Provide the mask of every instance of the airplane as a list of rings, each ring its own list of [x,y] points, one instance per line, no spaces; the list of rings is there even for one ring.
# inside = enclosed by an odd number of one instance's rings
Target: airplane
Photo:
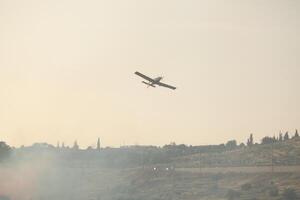
[[[161,82],[161,80],[164,78],[160,76],[158,77],[153,79],[137,71],[136,70],[135,74],[143,78],[149,82],[142,81],[142,83],[146,84],[147,85],[152,87],[156,87],[155,85],[161,86],[164,87],[175,90],[176,88],[176,87],[169,85],[166,84]]]

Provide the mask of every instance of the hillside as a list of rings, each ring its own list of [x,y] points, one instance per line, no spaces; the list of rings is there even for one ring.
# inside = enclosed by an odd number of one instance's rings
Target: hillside
[[[172,159],[171,164],[177,167],[207,167],[230,166],[267,166],[272,164],[272,156],[273,158],[273,165],[300,165],[300,139],[292,139],[287,141],[281,142],[277,142],[273,144],[256,144],[249,147],[238,147],[233,149],[220,152],[196,153],[191,155],[183,156]]]
[[[41,151],[20,151],[30,156],[22,157],[17,161],[0,166],[0,174],[2,178],[0,182],[0,195],[9,196],[11,200],[40,199],[49,200],[56,199],[67,200],[71,199],[76,200],[86,199],[95,200],[178,200],[184,199],[189,200],[232,200],[236,199],[245,200],[275,200],[284,199],[284,195],[289,192],[300,196],[300,165],[296,165],[300,159],[300,140],[287,140],[289,141],[274,143],[273,148],[271,144],[261,145],[254,145],[250,147],[239,147],[223,150],[218,147],[216,152],[213,147],[208,151],[200,153],[192,153],[180,155],[182,149],[172,146],[174,150],[151,148],[162,162],[139,162],[144,164],[130,167],[111,168],[120,163],[136,161],[140,154],[136,157],[124,157],[122,162],[118,161],[121,155],[134,156],[136,152],[140,152],[141,148],[131,150],[129,155],[127,148],[123,154],[118,154],[125,149],[113,150],[108,150],[101,152],[62,151],[57,149]],[[108,155],[119,155],[114,158],[114,165],[103,166],[102,162],[110,161]],[[274,173],[270,170],[272,147],[275,162]],[[168,156],[171,152],[177,152],[172,156]],[[61,158],[68,158],[64,162]],[[89,154],[92,157],[84,157]],[[18,188],[18,194],[14,191]],[[95,158],[99,159],[92,162]]]
[[[195,199],[208,200],[235,199],[244,200],[261,199],[276,200],[283,196],[286,188],[292,188],[296,193],[300,194],[300,186],[299,182],[300,174],[284,173],[280,173],[273,175],[269,173],[265,174],[244,174],[236,173],[214,174],[186,173],[188,172],[161,172],[157,173],[152,171],[140,171],[134,173],[127,177],[130,181],[131,185],[123,186],[122,194],[118,194],[120,200],[139,199],[149,200],[152,199],[160,199],[164,200],[175,199],[187,199],[191,200]]]

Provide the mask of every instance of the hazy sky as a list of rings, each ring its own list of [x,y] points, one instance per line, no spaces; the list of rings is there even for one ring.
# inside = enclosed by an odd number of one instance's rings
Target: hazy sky
[[[234,138],[243,143],[251,132],[258,141],[262,136],[277,134],[280,130],[293,132],[300,127],[300,1],[294,0],[167,0],[25,0],[0,0],[0,139],[16,146],[23,144],[29,145],[35,142],[48,142],[54,144],[59,141],[71,146],[76,139],[82,147],[95,144],[99,136],[104,146],[117,146],[125,144],[150,144],[161,145],[172,142],[191,144],[217,144]],[[172,91],[164,88],[148,89],[141,83],[142,79],[132,74],[137,70],[153,77],[163,75],[165,82],[177,86],[178,90]]]

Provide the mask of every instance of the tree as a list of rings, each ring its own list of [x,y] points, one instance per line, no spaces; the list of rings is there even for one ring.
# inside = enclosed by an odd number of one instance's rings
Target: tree
[[[30,147],[36,150],[49,149],[54,149],[55,148],[52,144],[44,143],[35,143]]]
[[[270,144],[275,142],[277,140],[273,137],[274,138],[270,137],[266,136],[267,137],[262,138],[261,144]]]
[[[280,130],[279,136],[279,140],[280,142],[283,141],[283,137],[281,132]]]
[[[100,151],[100,138],[98,138],[97,145],[97,150]]]
[[[78,150],[79,148],[79,144],[78,146],[77,141],[75,141],[73,147],[74,150]]]
[[[294,137],[295,138],[299,138],[298,130],[296,128],[296,131]]]
[[[11,152],[11,150],[10,146],[8,146],[5,142],[1,141],[0,142],[0,161],[4,160],[4,159],[8,158]]]
[[[248,140],[247,141],[247,146],[249,146],[253,145],[253,134],[250,134],[250,136]]]
[[[88,146],[86,150],[90,151],[94,149],[93,148],[92,146]]]
[[[232,149],[237,147],[237,143],[236,140],[231,140],[227,142],[226,145],[227,148]]]
[[[284,141],[289,140],[289,136],[288,131],[287,131],[284,136]]]

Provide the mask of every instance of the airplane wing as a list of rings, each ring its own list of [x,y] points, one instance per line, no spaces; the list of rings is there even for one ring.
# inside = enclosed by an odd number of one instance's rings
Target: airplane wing
[[[164,83],[161,82],[157,83],[157,85],[168,88],[175,90],[176,88],[176,87],[169,85],[168,85]]]
[[[137,71],[136,70],[135,74],[151,82],[154,82],[154,80],[147,76]]]

